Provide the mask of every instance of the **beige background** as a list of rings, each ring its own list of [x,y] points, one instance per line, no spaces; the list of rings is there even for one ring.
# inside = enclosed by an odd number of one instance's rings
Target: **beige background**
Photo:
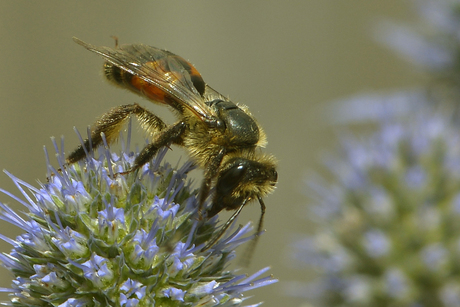
[[[269,138],[268,150],[279,158],[279,184],[275,193],[265,200],[268,207],[265,223],[267,233],[262,237],[248,272],[270,265],[280,283],[251,292],[256,297],[248,302],[266,301],[265,306],[299,306],[302,300],[285,296],[283,288],[289,280],[307,280],[305,273],[289,259],[289,243],[310,228],[306,219],[306,198],[302,193],[305,175],[317,166],[324,148],[332,148],[334,135],[321,115],[321,107],[331,101],[364,91],[398,88],[416,83],[416,73],[390,52],[372,41],[372,24],[385,16],[407,21],[412,15],[407,2],[394,0],[380,1],[357,0],[353,1],[314,0],[310,1],[197,1],[181,0],[177,1],[84,1],[74,2],[44,1],[34,2],[0,1],[0,167],[31,183],[45,179],[43,144],[52,150],[49,136],[65,136],[67,152],[78,144],[73,125],[83,131],[95,118],[115,105],[137,102],[169,117],[167,109],[159,112],[157,107],[127,92],[115,88],[104,82],[100,75],[101,59],[75,44],[70,37],[75,36],[97,45],[113,45],[110,35],[117,35],[122,43],[140,42],[170,50],[192,61],[211,86],[236,101],[246,103],[264,127]],[[259,207],[255,205],[245,209],[239,223],[259,218]],[[0,174],[0,187],[18,194],[8,177]],[[13,236],[19,232],[7,223],[0,223],[1,232]],[[11,279],[3,270],[0,286],[8,286]],[[11,247],[1,241],[0,250],[8,251]],[[0,194],[0,200],[13,203],[8,197]],[[172,163],[177,157],[171,156]]]

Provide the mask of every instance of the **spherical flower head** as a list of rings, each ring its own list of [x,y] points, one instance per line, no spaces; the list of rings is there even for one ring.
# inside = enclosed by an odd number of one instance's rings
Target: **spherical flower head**
[[[404,24],[391,21],[385,21],[380,23],[377,32],[377,39],[381,41],[387,46],[410,61],[443,81],[447,81],[445,85],[458,87],[460,84],[460,59],[458,55],[460,51],[460,5],[459,1],[443,0],[438,1],[430,0],[420,0],[412,2],[420,19],[411,23]]]
[[[207,220],[199,220],[197,209],[197,194],[186,176],[194,167],[190,161],[176,169],[161,161],[168,150],[162,150],[153,161],[137,171],[123,175],[117,174],[129,170],[136,155],[123,149],[120,155],[113,154],[108,149],[100,148],[98,157],[93,157],[91,152],[86,160],[70,165],[64,164],[64,155],[55,143],[56,155],[61,169],[57,170],[48,164],[48,180],[37,189],[8,173],[27,201],[1,190],[29,209],[24,218],[4,204],[0,204],[1,210],[0,218],[22,229],[24,233],[15,239],[0,236],[4,240],[14,246],[11,252],[0,255],[1,264],[15,276],[11,288],[0,290],[10,293],[11,300],[4,305],[16,306],[241,306],[245,298],[242,292],[276,282],[271,276],[258,278],[268,270],[264,269],[251,276],[239,275],[226,269],[230,260],[235,257],[235,248],[252,238],[250,224],[229,230],[208,250],[202,250],[206,243],[219,232],[217,217]]]
[[[344,141],[341,159],[331,158],[327,164],[333,179],[327,180],[319,176],[309,182],[310,188],[307,193],[312,199],[310,218],[315,225],[315,234],[295,244],[297,250],[296,257],[321,274],[314,282],[302,287],[302,294],[327,306],[460,306],[460,140],[459,127],[451,121],[451,117],[429,110],[419,113],[415,112],[407,119],[388,119],[376,133],[367,138],[349,138]]]

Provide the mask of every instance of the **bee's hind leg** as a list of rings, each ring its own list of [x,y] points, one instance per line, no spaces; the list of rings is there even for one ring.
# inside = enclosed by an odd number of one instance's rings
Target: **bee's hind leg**
[[[125,122],[129,119],[130,115],[135,115],[138,119],[142,127],[147,131],[152,132],[164,130],[167,126],[161,119],[149,111],[137,104],[132,104],[128,105],[123,105],[114,108],[99,118],[93,126],[91,137],[85,140],[83,144],[78,146],[67,158],[67,164],[71,164],[80,161],[86,157],[86,153],[91,151],[92,148],[95,148],[103,143],[101,133],[104,133],[106,139],[108,144],[113,143],[117,138]]]

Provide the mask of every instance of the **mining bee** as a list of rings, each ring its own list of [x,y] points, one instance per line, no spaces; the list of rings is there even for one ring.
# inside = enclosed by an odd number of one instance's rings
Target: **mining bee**
[[[195,67],[183,58],[168,51],[141,44],[121,45],[114,48],[94,46],[73,37],[76,43],[104,58],[104,75],[112,83],[142,96],[153,102],[168,105],[177,116],[177,122],[168,126],[156,115],[137,104],[122,105],[114,108],[97,120],[88,139],[68,156],[67,163],[74,163],[86,157],[86,152],[103,143],[102,132],[109,144],[117,138],[122,127],[131,115],[135,115],[144,129],[153,135],[153,139],[137,156],[131,169],[124,173],[135,171],[150,161],[160,148],[174,144],[184,147],[196,164],[204,169],[204,178],[198,196],[199,205],[198,210],[200,217],[212,218],[222,210],[236,210],[222,228],[218,236],[214,237],[202,250],[208,249],[217,241],[238,215],[246,204],[252,200],[259,200],[261,212],[255,240],[262,230],[265,205],[262,198],[272,192],[277,181],[276,163],[274,157],[260,152],[260,148],[266,146],[266,135],[246,106],[234,103],[207,85]],[[204,203],[212,190],[212,205],[204,211]]]

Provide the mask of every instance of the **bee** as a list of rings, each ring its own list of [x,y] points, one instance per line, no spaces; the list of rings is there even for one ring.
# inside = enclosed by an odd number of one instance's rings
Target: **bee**
[[[198,194],[198,211],[200,218],[211,218],[223,210],[235,210],[218,235],[209,241],[203,250],[209,249],[218,240],[239,214],[244,206],[253,200],[259,200],[261,213],[257,228],[256,241],[262,230],[265,207],[263,197],[272,192],[277,181],[277,175],[275,158],[259,150],[267,144],[265,133],[246,106],[234,103],[207,85],[195,67],[183,58],[168,51],[142,44],[118,45],[114,48],[93,46],[74,37],[76,43],[104,58],[103,68],[106,79],[117,86],[127,89],[155,103],[169,106],[178,118],[176,123],[168,125],[156,115],[136,103],[118,106],[112,109],[97,120],[92,129],[90,138],[86,140],[67,157],[67,164],[74,163],[86,157],[86,152],[103,143],[102,132],[109,144],[116,139],[124,124],[132,115],[136,116],[142,128],[152,135],[152,141],[142,149],[129,170],[123,174],[135,171],[150,161],[160,148],[176,144],[185,148],[195,163],[204,170],[204,178]],[[211,205],[205,209],[204,204],[209,196],[212,197]]]

